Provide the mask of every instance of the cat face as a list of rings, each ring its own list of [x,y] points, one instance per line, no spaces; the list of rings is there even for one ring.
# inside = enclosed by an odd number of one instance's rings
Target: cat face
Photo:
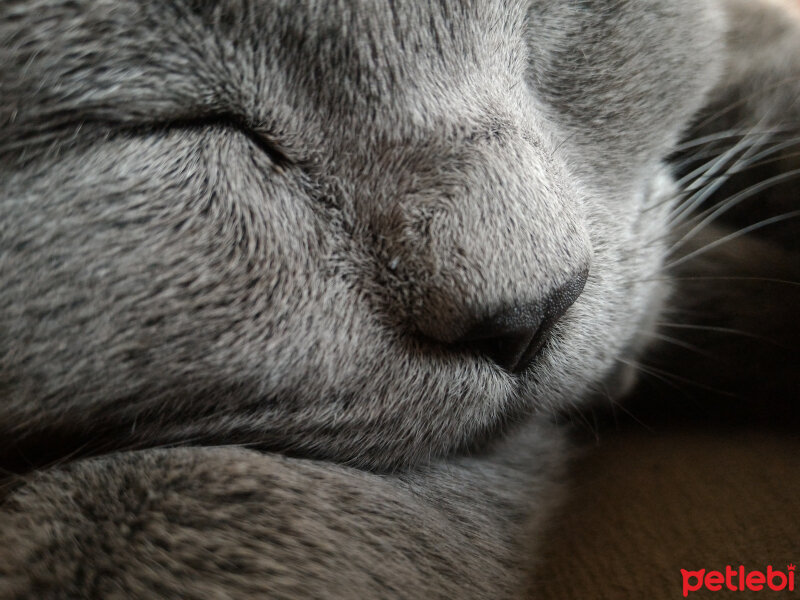
[[[474,442],[523,412],[574,403],[608,380],[622,355],[634,351],[668,290],[658,277],[673,183],[662,162],[716,77],[720,20],[712,6],[693,1],[411,3],[254,1],[145,3],[95,0],[80,2],[11,2],[3,7],[0,54],[4,140],[0,142],[0,282],[0,432],[19,440],[53,433],[80,438],[114,436],[116,442],[194,440],[259,443],[267,447],[382,469],[419,460]],[[496,314],[540,306],[566,288],[578,293],[588,273],[581,295],[556,322],[534,361],[515,370],[469,338],[475,326]]]

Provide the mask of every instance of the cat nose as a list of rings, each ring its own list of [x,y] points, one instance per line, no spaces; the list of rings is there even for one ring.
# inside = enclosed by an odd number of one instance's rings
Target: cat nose
[[[504,369],[512,373],[521,373],[529,367],[547,340],[550,332],[555,324],[582,293],[588,274],[587,270],[576,275],[565,284],[551,292],[540,301],[517,305],[494,313],[475,324],[455,343],[475,350],[488,357]]]

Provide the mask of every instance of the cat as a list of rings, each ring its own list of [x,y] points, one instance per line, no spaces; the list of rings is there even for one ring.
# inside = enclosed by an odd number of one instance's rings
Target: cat
[[[514,597],[559,494],[569,451],[552,411],[584,401],[602,389],[621,396],[635,378],[626,361],[644,348],[674,285],[660,274],[669,245],[669,220],[680,193],[668,159],[698,113],[724,83],[729,4],[694,0],[583,1],[554,0],[410,3],[252,0],[141,2],[126,0],[11,0],[0,6],[0,426],[2,466],[8,470],[0,515],[0,598]]]

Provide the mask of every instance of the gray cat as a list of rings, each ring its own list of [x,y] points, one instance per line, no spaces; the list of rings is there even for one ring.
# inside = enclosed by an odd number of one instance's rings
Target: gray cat
[[[661,274],[679,190],[665,161],[711,92],[735,85],[725,78],[727,4],[696,0],[419,2],[202,0],[5,0],[0,7],[0,461],[7,471],[0,517],[0,598],[496,598],[519,595],[537,537],[558,494],[567,450],[549,414],[606,389],[621,395],[633,379],[620,365],[641,351],[673,287]]]

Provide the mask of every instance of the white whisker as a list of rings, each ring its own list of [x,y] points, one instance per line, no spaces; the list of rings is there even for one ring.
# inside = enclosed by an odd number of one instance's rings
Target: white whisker
[[[682,237],[669,249],[667,255],[672,254],[711,223],[718,217],[729,210],[737,204],[778,182],[791,178],[800,174],[800,169],[795,169],[750,187],[722,203],[720,207],[711,213]],[[747,233],[760,229],[769,225],[794,218],[800,215],[800,209],[774,216],[757,222],[716,240],[701,248],[679,258],[664,267],[669,269],[720,245],[738,238]]]

